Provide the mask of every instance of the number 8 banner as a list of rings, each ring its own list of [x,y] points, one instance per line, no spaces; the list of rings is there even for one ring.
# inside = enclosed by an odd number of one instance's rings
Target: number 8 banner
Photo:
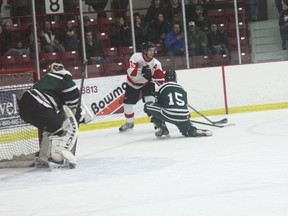
[[[64,12],[63,5],[63,0],[46,0],[45,3],[46,9],[46,13],[49,14],[58,13],[62,13]]]

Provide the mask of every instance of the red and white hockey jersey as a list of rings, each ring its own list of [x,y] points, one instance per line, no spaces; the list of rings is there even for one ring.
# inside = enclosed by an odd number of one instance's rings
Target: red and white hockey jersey
[[[143,56],[143,53],[136,53],[131,56],[131,57],[129,61],[127,72],[127,83],[132,87],[136,89],[138,89],[142,87],[148,82],[142,75],[142,70],[143,66],[149,66],[151,70],[152,74],[152,79],[159,82],[159,83],[163,83],[165,81],[164,76],[164,72],[163,72],[161,63],[155,58],[153,57],[150,61],[146,61]]]

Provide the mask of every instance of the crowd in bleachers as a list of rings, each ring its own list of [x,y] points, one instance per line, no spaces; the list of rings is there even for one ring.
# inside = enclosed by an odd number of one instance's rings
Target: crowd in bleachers
[[[183,15],[182,6],[179,0],[152,0],[150,5],[145,12],[135,12],[133,15],[135,31],[136,47],[140,52],[140,45],[146,41],[151,41],[157,44],[158,50],[158,58],[163,61],[163,65],[185,68],[185,42],[183,38],[187,37],[189,53],[193,67],[237,63],[237,48],[236,29],[233,4],[228,7],[221,4],[210,5],[204,1],[198,0],[191,0],[185,5],[186,23],[183,22]],[[89,14],[85,14],[84,19],[85,42],[86,54],[90,70],[102,76],[108,69],[105,65],[114,65],[121,73],[125,73],[125,65],[133,51],[130,16],[126,16],[128,0],[119,1],[113,0],[111,8],[120,9],[111,12],[112,16],[108,17],[104,9],[108,0],[85,0],[85,4],[91,6],[97,14],[97,18],[91,19]],[[74,13],[76,5],[74,0],[73,8],[66,8],[67,15],[57,17],[57,19],[45,18],[41,16],[43,9],[41,4],[36,4],[37,20],[37,39],[40,61],[42,69],[53,60],[61,60],[76,73],[78,69],[81,70],[82,45],[79,18]],[[32,58],[35,53],[33,33],[31,26],[31,17],[21,16],[23,12],[14,8],[13,13],[18,19],[7,20],[3,23],[0,35],[0,42],[1,68],[10,68],[15,56],[25,56],[25,60]],[[248,55],[250,50],[248,38],[247,9],[244,4],[238,8],[241,53]],[[183,25],[187,25],[187,35],[183,35]],[[109,68],[109,74],[113,74],[113,70]],[[30,9],[23,4],[22,8]]]

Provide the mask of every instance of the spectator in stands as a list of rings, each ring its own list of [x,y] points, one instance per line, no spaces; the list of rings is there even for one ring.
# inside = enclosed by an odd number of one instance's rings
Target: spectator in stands
[[[197,29],[203,31],[208,32],[210,28],[211,23],[210,20],[209,16],[203,13],[204,10],[202,6],[201,5],[197,5],[196,8],[194,16],[192,17],[192,21],[194,21]]]
[[[24,49],[28,49],[30,54],[31,55],[35,55],[35,45],[34,41],[33,26],[31,23],[23,32],[22,31],[19,37],[19,41],[21,42],[22,46]]]
[[[157,17],[159,13],[161,13],[165,15],[166,15],[166,11],[164,6],[164,2],[161,0],[152,0],[151,3],[151,4],[148,9],[145,16],[145,20],[147,23],[151,23],[157,20]]]
[[[148,37],[150,32],[150,30],[149,26],[144,23],[144,21],[139,13],[135,13],[137,14],[134,14],[134,24],[136,45],[142,44],[147,41],[148,41]]]
[[[53,30],[52,30],[50,21],[44,21],[44,25],[39,35],[41,47],[41,50],[45,52],[64,52],[65,50],[64,46],[59,42],[59,34]]]
[[[195,23],[194,21],[190,21],[188,24],[189,28],[188,35],[188,41],[189,55],[191,56],[195,56],[202,55],[206,56],[210,55],[210,51],[208,47],[208,41],[206,33],[201,31],[196,28]]]
[[[96,33],[95,26],[94,28],[91,24],[91,20],[89,16],[85,16],[83,17],[84,27],[84,33],[88,31],[91,32],[92,32],[93,36],[93,38],[96,38]],[[81,30],[79,25],[78,34],[78,38],[81,38]]]
[[[182,31],[181,27],[179,23],[175,23],[174,22],[172,31],[167,34],[164,41],[165,41],[164,44],[166,52],[166,54],[169,56],[180,56],[184,54],[185,47],[184,42],[184,35]]]
[[[126,17],[127,10],[129,2],[129,0],[112,0],[112,4],[114,12],[114,16],[115,18],[118,17]]]
[[[254,22],[258,20],[259,6],[259,0],[249,0],[249,19]]]
[[[173,20],[171,24],[171,27],[173,27],[173,23],[179,23],[182,30],[183,28],[183,16],[182,12],[177,12],[179,13],[174,14],[174,16]]]
[[[79,44],[77,33],[74,24],[71,20],[67,21],[66,22],[64,28],[64,33],[63,37],[64,47],[66,51],[71,51],[78,50],[78,42]]]
[[[170,24],[167,21],[164,14],[160,12],[157,17],[157,18],[158,19],[151,23],[151,33],[150,35],[151,41],[157,44],[160,43],[164,43],[164,40],[166,36],[171,30]]]
[[[168,22],[172,23],[174,22],[174,18],[175,14],[182,14],[182,6],[179,1],[180,0],[170,0],[170,1],[167,7],[167,18]]]
[[[86,57],[88,61],[87,63],[88,65],[103,64],[105,59],[104,56],[103,46],[102,42],[101,42],[95,38],[93,38],[93,34],[91,31],[87,31],[86,33],[85,31],[85,43],[86,53]]]
[[[14,24],[20,24],[27,23],[31,23],[30,6],[30,0],[13,0],[12,2],[11,0],[10,15],[11,17],[15,17],[13,18],[12,19]]]
[[[211,31],[207,34],[208,40],[208,47],[210,48],[212,56],[213,55],[227,54],[229,53],[228,46],[228,42],[225,34],[222,32],[218,30],[217,24],[212,24],[211,27]]]
[[[29,49],[28,49],[24,47],[23,46],[22,42],[17,40],[17,38],[13,33],[12,29],[13,27],[13,23],[12,25],[11,21],[5,21],[2,26],[2,31],[0,34],[0,47],[1,55],[11,56],[18,55],[25,55],[23,54],[29,55],[30,53]]]
[[[132,45],[131,31],[129,26],[125,24],[125,21],[123,17],[117,17],[115,20],[115,22],[112,26],[111,32],[110,34],[111,44],[113,47],[130,46]]]
[[[288,5],[288,0],[275,0],[275,3],[278,11],[280,14],[283,10],[283,6],[282,1],[287,7]]]
[[[97,18],[107,18],[107,15],[105,11],[104,10],[108,2],[108,0],[85,0],[85,4],[92,6],[92,7],[97,13]]]
[[[198,5],[203,7],[204,13],[205,14],[207,14],[205,8],[205,6],[202,1],[198,0],[189,0],[188,4],[185,7],[186,16],[186,20],[190,20],[190,21],[192,20],[194,15],[195,15],[196,8]]]
[[[287,49],[288,33],[288,9],[287,9],[283,11],[282,11],[280,15],[279,20],[280,33],[282,41],[282,50],[286,50]]]

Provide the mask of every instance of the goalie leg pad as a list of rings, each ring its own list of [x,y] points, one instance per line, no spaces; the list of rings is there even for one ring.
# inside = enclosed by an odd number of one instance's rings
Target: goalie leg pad
[[[47,163],[48,163],[50,158],[57,163],[62,163],[66,162],[72,164],[76,164],[76,158],[71,152],[77,141],[78,133],[78,126],[76,120],[72,111],[68,106],[63,106],[63,110],[65,114],[65,118],[63,122],[62,127],[53,133],[44,132],[43,135],[42,144],[41,149],[39,155],[39,159]]]
[[[51,143],[49,137],[50,133],[45,131],[44,131],[42,135],[41,147],[39,153],[39,157],[40,161],[42,161],[46,163],[48,163],[48,158],[50,157],[51,151]]]
[[[69,149],[71,143],[69,144],[70,137],[69,133],[65,133],[67,134],[63,136],[50,136],[51,142],[51,159],[57,163],[63,163],[64,161],[64,160],[69,163],[76,164],[76,158],[71,152]],[[72,148],[74,146],[73,144]]]

